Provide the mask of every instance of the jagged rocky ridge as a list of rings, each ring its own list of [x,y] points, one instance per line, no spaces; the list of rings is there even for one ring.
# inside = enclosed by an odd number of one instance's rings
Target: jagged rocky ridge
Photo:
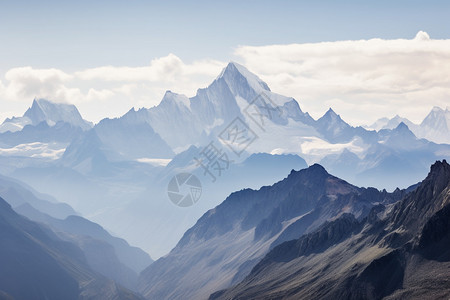
[[[358,220],[365,218],[373,206],[393,203],[405,195],[406,191],[396,190],[393,194],[371,188],[359,188],[331,175],[321,166],[316,164],[304,170],[291,172],[288,177],[272,186],[266,186],[257,191],[248,189],[233,193],[220,205],[204,214],[192,228],[187,231],[174,249],[166,256],[158,260],[141,273],[139,289],[147,299],[198,299],[207,298],[212,292],[236,283],[243,279],[257,262],[272,248],[285,241],[296,238],[315,229],[328,220],[333,220],[342,215],[354,214]]]
[[[316,230],[295,240],[286,242],[276,247],[266,255],[243,281],[230,289],[217,292],[211,295],[210,299],[371,299],[447,299],[450,294],[450,167],[445,160],[434,164],[425,180],[400,201],[392,205],[374,207],[368,216],[358,221],[352,216],[347,214],[334,221],[326,223]]]

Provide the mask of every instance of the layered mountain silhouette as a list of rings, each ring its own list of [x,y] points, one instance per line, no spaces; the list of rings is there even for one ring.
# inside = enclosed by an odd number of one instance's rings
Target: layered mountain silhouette
[[[37,210],[29,204],[25,204],[16,208],[15,211],[32,220],[49,226],[59,238],[70,242],[78,246],[83,252],[86,257],[88,264],[92,269],[126,287],[135,290],[137,282],[138,275],[142,270],[153,262],[149,255],[140,249],[135,247],[131,247],[125,240],[112,236],[99,225],[81,217],[77,216],[70,216],[62,220],[51,217]]]
[[[331,108],[317,121],[301,109],[297,100],[272,92],[267,84],[240,64],[230,62],[208,87],[200,89],[190,98],[167,90],[159,106],[131,110],[119,118],[107,118],[94,125],[83,119],[75,106],[36,98],[22,117],[7,119],[0,127],[0,194],[10,205],[0,198],[0,297],[20,299],[73,299],[78,298],[135,299],[141,297],[130,290],[137,289],[146,299],[306,299],[317,298],[360,299],[449,298],[449,166],[445,160],[434,164],[423,182],[432,162],[450,157],[448,109],[434,108],[419,126],[401,117],[381,120],[370,129],[351,126]],[[176,207],[167,197],[168,182],[176,175],[184,172],[194,174],[202,182],[201,199],[191,207]],[[214,179],[198,161],[210,145],[227,167],[215,169]],[[160,258],[154,264],[148,254],[109,234],[108,230]],[[245,135],[238,137],[237,123],[244,129]],[[251,141],[243,146],[238,140]]]
[[[258,262],[273,248],[285,241],[297,238],[318,228],[326,221],[349,215],[355,216],[355,223],[366,218],[373,207],[384,204],[388,205],[395,202],[405,195],[406,191],[396,190],[393,194],[371,188],[359,188],[327,173],[322,166],[316,164],[306,169],[291,172],[288,177],[272,186],[266,186],[258,190],[248,189],[233,193],[220,205],[204,214],[193,227],[187,231],[174,249],[166,256],[158,260],[141,273],[139,289],[147,299],[203,299],[208,297],[212,292],[236,283],[243,279]]]
[[[244,280],[231,288],[214,293],[209,299],[386,299],[444,299],[450,296],[450,279],[449,274],[450,256],[450,166],[445,160],[434,163],[426,179],[400,201],[392,205],[376,205],[367,216],[359,220],[350,214],[345,214],[334,220],[327,222],[315,230],[297,239],[285,242],[272,249],[252,270]]]
[[[450,144],[450,111],[448,107],[445,110],[435,106],[419,125],[397,115],[391,119],[385,118],[379,119],[373,124],[366,127],[368,128],[377,130],[386,129],[392,129],[402,122],[406,124],[414,133],[418,137],[427,139],[436,143],[443,143]]]
[[[32,187],[74,207],[80,214],[94,216],[94,221],[159,257],[167,253],[204,212],[216,206],[231,192],[247,187],[258,188],[282,179],[290,169],[299,169],[315,163],[320,163],[331,173],[358,186],[373,186],[391,191],[398,187],[405,188],[416,183],[426,176],[429,165],[439,159],[450,159],[450,145],[431,142],[415,131],[407,121],[377,131],[349,125],[331,108],[320,118],[316,120],[303,110],[297,100],[272,92],[267,84],[243,66],[233,62],[228,64],[210,85],[197,91],[196,95],[190,98],[168,90],[159,105],[149,108],[131,109],[121,117],[112,119],[106,118],[93,126],[84,120],[74,106],[36,99],[23,117],[8,119],[3,123],[0,135],[0,159],[1,173],[27,183]],[[197,174],[204,186],[203,197],[195,206],[180,211],[169,202],[166,191],[169,180],[179,172],[187,172]],[[195,159],[211,143],[227,154],[232,166],[221,174],[215,185],[210,186],[210,179]],[[236,138],[229,130],[235,128],[232,122],[238,122],[252,136],[251,143],[244,145],[242,151],[236,152],[223,137]],[[427,118],[425,127],[441,133],[444,120],[436,108],[433,117]],[[245,160],[259,154],[258,166]],[[297,164],[289,168],[286,163],[293,161],[294,156]]]
[[[31,220],[39,223],[48,232],[62,240],[70,243],[79,248],[85,258],[89,268],[109,278],[130,289],[135,289],[138,275],[143,269],[152,263],[150,256],[139,248],[132,247],[124,240],[112,236],[99,225],[81,217],[67,204],[55,202],[53,198],[46,201],[46,195],[40,195],[22,183],[3,176],[0,179],[0,197],[6,198],[15,211]]]
[[[90,268],[82,251],[73,244],[60,239],[51,231],[42,226],[16,214],[4,200],[0,197],[0,266],[0,290],[3,298],[22,299],[90,299],[94,298],[109,299],[141,299],[139,296],[117,284],[113,281],[101,275]]]

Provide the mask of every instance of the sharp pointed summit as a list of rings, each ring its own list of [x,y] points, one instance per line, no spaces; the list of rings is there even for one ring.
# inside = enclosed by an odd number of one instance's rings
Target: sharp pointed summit
[[[425,118],[420,125],[420,126],[415,132],[417,136],[425,138],[437,143],[446,143],[450,144],[450,110],[445,110],[439,107],[435,106]]]
[[[265,91],[270,91],[270,89],[266,83],[253,73],[243,66],[239,64],[234,62],[230,62],[223,70],[216,80],[224,79],[228,86],[235,96],[240,96],[244,98],[248,97],[248,89],[253,90],[256,94]]]
[[[32,122],[33,125],[36,125],[44,121],[46,121],[49,126],[52,126],[58,122],[62,121],[70,124],[76,126],[80,127],[84,130],[89,129],[93,125],[83,119],[78,110],[75,106],[71,104],[57,103],[50,101],[46,99],[34,99],[32,106],[25,112],[24,117],[28,117]]]
[[[398,142],[398,141],[402,140],[403,142],[407,142],[408,140],[411,144],[411,142],[416,139],[416,137],[412,131],[410,129],[404,122],[400,122],[400,123],[396,128],[392,129],[392,134],[390,138]]]
[[[321,118],[317,120],[316,125],[317,130],[324,135],[324,137],[331,141],[335,141],[341,138],[351,138],[353,134],[352,133],[352,127],[344,121],[341,118],[331,107]]]
[[[24,114],[23,117],[15,117],[11,119],[7,119],[0,127],[0,133],[3,132],[9,131],[13,132],[22,130],[24,126],[29,125],[35,126],[45,121],[50,127],[55,125],[56,123],[61,122],[67,123],[75,127],[79,127],[83,130],[88,130],[92,127],[92,123],[84,120],[75,105],[61,103],[57,103],[44,99],[34,98],[32,105]]]
[[[339,115],[330,107],[324,115],[323,117],[329,118],[333,120],[341,119]]]

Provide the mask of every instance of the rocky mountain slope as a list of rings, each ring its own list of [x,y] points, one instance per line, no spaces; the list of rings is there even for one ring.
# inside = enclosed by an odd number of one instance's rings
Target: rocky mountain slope
[[[283,242],[312,231],[328,220],[332,220],[344,214],[353,214],[358,219],[364,219],[375,205],[392,203],[401,198],[405,192],[397,189],[393,194],[371,188],[367,189],[356,187],[327,173],[321,165],[314,165],[301,171],[292,171],[287,178],[271,186],[266,186],[258,190],[246,189],[232,194],[220,205],[204,214],[192,228],[187,231],[174,249],[166,256],[158,260],[141,273],[139,289],[147,299],[205,299],[214,291],[231,285],[238,282],[248,274],[252,268],[270,249]]]
[[[354,216],[346,214],[335,220],[324,224],[318,229],[297,239],[283,243],[273,249],[257,264],[243,281],[230,289],[214,293],[209,299],[384,299],[447,299],[450,295],[450,217],[450,165],[444,160],[433,165],[427,177],[419,186],[400,201],[392,205],[374,207],[367,217],[358,221]]]

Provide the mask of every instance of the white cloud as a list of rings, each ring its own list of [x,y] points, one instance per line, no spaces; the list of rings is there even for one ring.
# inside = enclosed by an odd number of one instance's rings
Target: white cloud
[[[107,89],[97,90],[93,88],[90,88],[88,92],[86,98],[91,101],[102,100],[104,100],[114,96],[114,92],[110,90]]]
[[[10,70],[5,74],[5,79],[10,83],[4,88],[4,92],[8,98],[28,98],[36,96],[47,97],[52,96],[55,101],[65,101],[67,96],[71,95],[73,91],[68,90],[63,84],[67,82],[74,77],[60,70],[54,69],[34,69],[30,67],[22,67],[20,68],[14,68]]]
[[[173,82],[179,79],[186,80],[188,75],[201,76],[210,76],[217,75],[224,66],[223,62],[212,60],[208,60],[196,61],[191,64],[186,64],[178,57],[173,54],[169,54],[168,56],[153,59],[149,66],[139,67],[124,67],[106,66],[88,69],[81,71],[75,72],[75,76],[83,80],[97,80],[108,81],[131,82],[143,81],[148,82]]]
[[[275,92],[295,97],[300,103],[301,107],[317,118],[331,106],[346,119],[356,124],[364,124],[383,116],[392,116],[398,113],[419,122],[433,105],[445,107],[450,102],[450,40],[432,40],[426,32],[421,31],[412,39],[383,40],[379,39],[299,44],[260,46],[239,46],[234,52],[241,62],[267,82]]]
[[[30,103],[33,98],[40,97],[56,101],[73,103],[77,105],[85,118],[98,122],[101,118],[120,116],[132,107],[150,107],[159,103],[166,90],[187,94],[191,96],[195,94],[196,90],[207,85],[219,74],[226,63],[208,59],[186,63],[172,53],[167,56],[153,59],[148,66],[140,67],[125,67],[105,66],[68,73],[57,69],[35,69],[31,67],[25,67],[10,69],[5,75],[5,87],[0,80],[0,96],[6,101],[19,101]],[[109,105],[104,105],[107,100]],[[19,112],[15,115],[23,114]]]
[[[346,120],[354,124],[372,123],[376,118],[398,114],[417,122],[421,120],[433,106],[449,107],[450,99],[450,40],[434,40],[425,32],[419,31],[414,39],[383,40],[379,39],[265,46],[240,46],[235,51],[238,60],[268,83],[272,90],[281,94],[295,97],[304,111],[309,111],[315,118],[320,117],[330,106]],[[206,87],[220,72],[227,62],[205,59],[187,63],[173,54],[155,59],[146,66],[133,67],[123,66],[102,66],[69,73],[56,69],[35,69],[31,67],[14,68],[8,71],[0,82],[0,107],[2,111],[16,110],[15,115],[21,115],[34,97],[42,97],[76,104],[85,118],[96,122],[102,118],[120,116],[132,107],[150,107],[159,103],[166,90],[193,96],[198,88]]]

